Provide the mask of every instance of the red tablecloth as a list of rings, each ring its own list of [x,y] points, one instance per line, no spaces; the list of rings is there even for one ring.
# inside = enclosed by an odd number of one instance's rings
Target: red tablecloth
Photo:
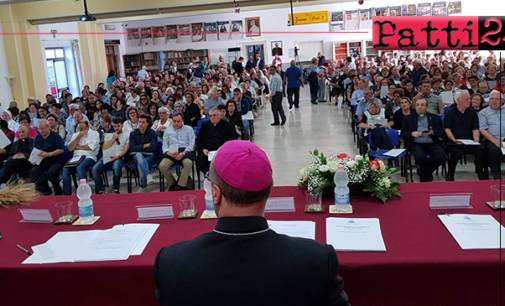
[[[454,192],[472,192],[472,210],[452,210],[446,212],[455,213],[490,214],[500,221],[500,213],[489,209],[484,202],[491,199],[490,185],[497,182],[482,182],[470,182],[403,184],[400,189],[404,197],[382,205],[378,200],[364,197],[352,197],[354,212],[353,217],[375,217],[380,219],[387,252],[338,252],[342,276],[345,281],[345,288],[353,306],[408,305],[459,305],[500,305],[499,297],[500,291],[505,292],[505,288],[499,288],[500,277],[505,285],[505,276],[500,275],[500,250],[463,251],[436,216],[442,211],[429,210],[429,193]],[[156,305],[152,268],[155,256],[160,248],[195,237],[214,228],[216,220],[179,220],[175,219],[157,220],[161,225],[141,256],[131,256],[128,261],[38,265],[20,265],[27,255],[16,248],[16,244],[28,247],[43,243],[59,231],[74,231],[94,229],[108,229],[117,224],[137,222],[135,205],[173,203],[176,216],[180,211],[178,197],[189,193],[197,195],[197,207],[201,212],[204,208],[204,191],[186,192],[176,192],[94,196],[95,212],[102,217],[95,225],[88,227],[65,225],[29,224],[17,222],[22,218],[16,209],[0,209],[0,230],[3,234],[0,244],[0,305],[108,305]],[[289,213],[267,213],[266,217],[271,220],[316,220],[316,240],[326,242],[325,218],[336,215],[303,213],[304,192],[293,187],[276,187],[273,191],[273,197],[294,196],[297,211]],[[31,207],[38,208],[49,208],[56,217],[54,204],[59,201],[71,199],[77,201],[75,196],[61,197],[45,197]],[[328,198],[324,203],[330,203],[332,199]]]

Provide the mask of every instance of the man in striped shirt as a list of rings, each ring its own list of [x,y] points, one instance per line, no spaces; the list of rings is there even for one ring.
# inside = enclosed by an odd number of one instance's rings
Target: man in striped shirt
[[[270,97],[271,107],[274,119],[274,121],[271,125],[273,126],[284,125],[286,121],[286,117],[282,106],[283,94],[282,95],[283,90],[281,77],[277,74],[277,70],[275,66],[271,66],[269,69],[269,73],[272,75],[270,85]],[[279,123],[279,116],[282,121]]]

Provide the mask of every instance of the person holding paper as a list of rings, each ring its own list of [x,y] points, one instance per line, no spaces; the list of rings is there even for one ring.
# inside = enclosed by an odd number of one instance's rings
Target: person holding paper
[[[220,111],[216,108],[210,110],[209,116],[210,120],[202,124],[197,141],[198,154],[197,161],[197,166],[198,170],[204,173],[208,172],[210,163],[208,160],[209,151],[214,151],[219,149],[226,141],[233,140],[237,138],[233,125],[230,123],[220,119]]]
[[[218,221],[213,232],[204,234],[193,240],[183,242],[161,249],[157,254],[154,266],[154,278],[156,286],[156,297],[161,305],[239,305],[243,306],[256,305],[287,305],[291,306],[322,305],[349,306],[348,297],[344,290],[344,283],[339,274],[339,266],[334,247],[310,239],[296,238],[278,234],[270,229],[264,216],[266,204],[273,186],[272,167],[265,152],[256,145],[247,141],[237,140],[225,143],[216,154],[210,166],[209,177],[212,187],[212,196]],[[237,273],[248,276],[237,281]],[[194,288],[206,288],[196,292]]]
[[[501,96],[500,91],[493,90],[490,95],[489,103],[489,107],[485,108],[478,114],[479,122],[479,128],[481,135],[485,138],[483,143],[486,149],[487,161],[494,179],[501,179],[501,165],[503,141],[503,137],[505,137],[505,114],[503,111]]]
[[[92,170],[93,178],[95,182],[95,190],[96,194],[105,194],[105,189],[103,182],[102,173],[109,169],[113,170],[113,194],[119,194],[120,182],[122,174],[123,162],[123,157],[126,156],[129,150],[129,137],[128,133],[122,131],[123,127],[123,122],[121,118],[114,118],[113,123],[114,133],[106,134],[103,146],[103,151],[112,150],[113,154],[107,163],[102,157],[94,166]]]
[[[14,131],[10,130],[8,127],[8,123],[4,120],[0,119],[0,129],[4,134],[6,137],[2,143],[3,143],[1,148],[0,146],[0,168],[3,166],[4,162],[7,158],[7,152],[10,150],[12,142],[14,141],[15,134]]]
[[[433,172],[440,166],[444,164],[446,160],[446,156],[441,139],[444,135],[444,131],[442,122],[439,116],[428,112],[428,104],[426,100],[421,98],[416,101],[416,111],[411,111],[409,115],[403,118],[401,132],[401,136],[404,140],[404,148],[413,153],[417,167],[417,172],[421,182],[428,182],[433,181]]]
[[[147,185],[153,183],[154,179],[150,172],[150,167],[155,161],[157,156],[155,154],[158,144],[156,132],[152,129],[148,129],[149,122],[149,118],[146,114],[139,115],[138,124],[138,128],[130,132],[130,149],[133,156],[134,160],[138,167],[140,186],[136,192],[138,193],[147,192]]]
[[[64,168],[62,173],[63,181],[63,190],[65,195],[72,195],[72,181],[71,177],[72,171],[77,172],[78,180],[83,179],[87,179],[87,172],[96,162],[99,151],[100,141],[99,133],[90,129],[88,121],[82,120],[78,123],[79,133],[74,133],[68,146],[69,151],[73,153],[73,158],[81,156],[85,156],[84,160],[74,168]]]
[[[172,118],[172,126],[165,130],[163,138],[163,159],[160,164],[159,169],[167,181],[170,191],[175,190],[190,190],[187,186],[189,175],[192,169],[196,156],[193,152],[195,148],[195,133],[191,127],[183,124],[183,114],[179,113],[175,113]],[[183,166],[180,176],[177,182],[175,180],[170,169],[175,164],[182,164]]]
[[[33,139],[28,137],[29,135],[29,127],[22,125],[18,131],[19,138],[13,143],[10,150],[8,154],[8,159],[5,164],[2,168],[0,172],[0,184],[7,183],[11,179],[12,175],[22,173],[30,170],[34,166],[28,161],[33,145]]]
[[[470,106],[470,95],[467,90],[456,91],[455,97],[457,102],[456,106],[448,111],[444,118],[445,132],[448,140],[446,144],[446,149],[449,156],[447,181],[454,181],[454,175],[457,164],[463,154],[473,154],[475,157],[475,170],[480,180],[485,179],[483,169],[484,145],[464,145],[458,139],[463,139],[473,140],[474,143],[479,143],[480,139],[479,126],[479,121],[477,113]]]
[[[436,95],[431,92],[431,84],[429,80],[424,80],[419,82],[419,91],[413,100],[413,103],[416,103],[417,100],[421,98],[425,99],[428,103],[428,112],[438,115],[439,114],[444,114],[444,105],[442,101],[441,97]]]
[[[52,191],[48,184],[48,180],[50,181],[56,195],[62,195],[63,191],[60,185],[60,173],[66,161],[63,156],[64,150],[64,141],[58,134],[50,130],[48,121],[42,118],[38,123],[39,135],[35,138],[33,148],[40,150],[39,156],[43,158],[40,164],[33,167],[30,171],[29,176],[36,180],[36,190],[44,195],[51,195]],[[47,175],[43,174],[47,171]]]

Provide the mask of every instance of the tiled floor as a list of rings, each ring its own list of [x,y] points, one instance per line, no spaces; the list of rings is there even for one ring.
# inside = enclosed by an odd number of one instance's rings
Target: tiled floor
[[[289,110],[286,98],[283,103],[287,118],[285,126],[269,126],[273,121],[269,103],[263,106],[258,113],[258,117],[255,121],[255,143],[265,150],[273,166],[274,174],[274,181],[276,186],[295,186],[298,181],[299,170],[310,162],[312,158],[309,154],[309,150],[316,148],[328,155],[345,152],[352,156],[358,154],[347,119],[343,114],[343,110],[332,103],[320,103],[316,105],[310,104],[309,89],[301,89],[301,97],[300,108]],[[476,180],[472,161],[470,156],[467,165],[459,165],[456,174],[456,180]],[[148,186],[148,191],[159,191],[158,183]],[[126,180],[123,176],[121,192],[126,194]],[[406,180],[395,173],[394,178],[402,183]],[[435,181],[446,181],[440,176],[435,176]],[[158,171],[152,174],[158,181]],[[418,176],[414,173],[414,180],[419,181]],[[108,179],[112,183],[111,172]]]

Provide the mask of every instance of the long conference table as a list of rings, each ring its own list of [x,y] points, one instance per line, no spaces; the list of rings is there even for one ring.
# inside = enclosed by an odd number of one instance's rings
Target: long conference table
[[[505,293],[505,255],[502,255],[501,267],[503,272],[500,276],[500,250],[481,250],[463,251],[436,216],[442,211],[429,209],[429,195],[435,193],[451,193],[472,192],[471,210],[446,210],[447,213],[492,214],[500,222],[500,212],[491,210],[484,204],[491,199],[490,186],[497,181],[475,182],[419,183],[403,184],[400,188],[403,197],[389,202],[385,206],[376,199],[358,196],[352,197],[355,218],[379,218],[387,252],[337,252],[340,264],[340,273],[345,282],[345,289],[353,306],[408,305],[461,305],[500,305],[500,293]],[[43,265],[21,265],[28,255],[16,248],[16,244],[28,247],[43,243],[59,231],[74,231],[96,229],[108,229],[117,224],[138,222],[135,206],[146,204],[173,204],[176,217],[180,211],[179,197],[186,194],[196,194],[196,204],[201,214],[204,207],[204,192],[200,190],[146,194],[102,195],[93,197],[96,214],[102,217],[94,226],[83,226],[19,223],[21,217],[17,209],[0,209],[0,230],[3,234],[0,244],[0,306],[19,305],[158,305],[154,295],[153,265],[156,254],[162,247],[171,245],[180,241],[194,238],[213,229],[216,220],[187,219],[182,221],[176,218],[152,221],[161,224],[141,256],[132,256],[126,261],[51,264]],[[349,215],[309,214],[304,213],[305,198],[303,190],[298,190],[294,187],[274,187],[272,197],[295,197],[296,212],[265,214],[268,220],[312,220],[316,222],[316,240],[326,243],[325,218]],[[55,203],[64,200],[78,200],[75,196],[56,197],[42,197],[30,207],[48,209],[56,217]],[[198,294],[200,288],[193,288],[188,294]],[[323,201],[327,204],[333,202],[330,196]]]

